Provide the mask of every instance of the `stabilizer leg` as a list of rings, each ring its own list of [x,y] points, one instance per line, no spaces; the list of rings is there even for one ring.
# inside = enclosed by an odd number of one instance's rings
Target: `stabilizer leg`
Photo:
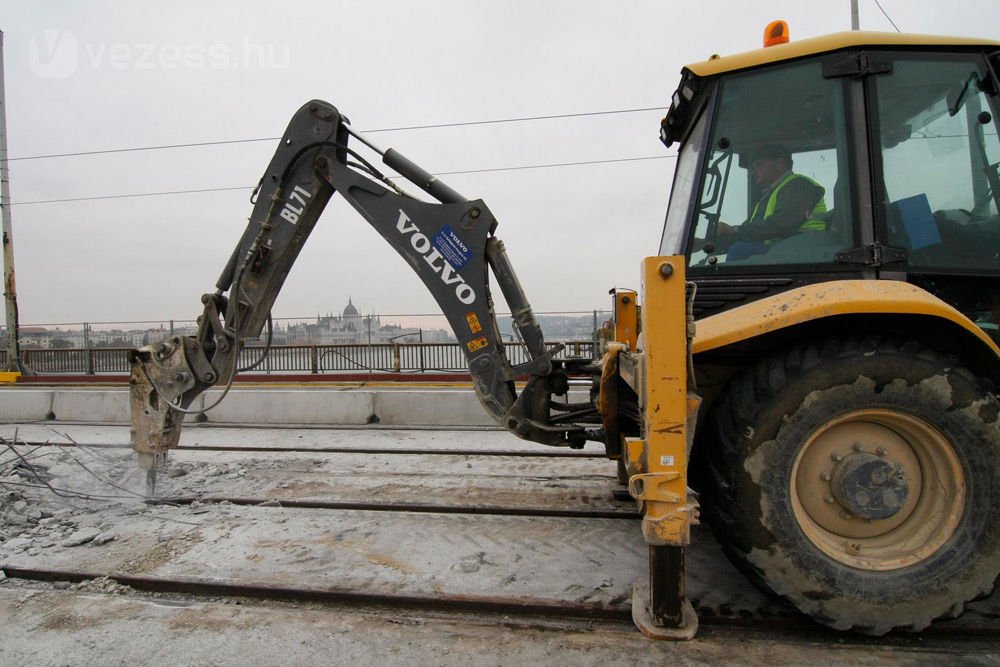
[[[636,391],[642,416],[642,438],[624,438],[623,464],[629,478],[629,493],[638,503],[643,515],[642,532],[649,549],[649,578],[635,585],[632,609],[633,621],[644,634],[655,639],[688,640],[695,636],[699,624],[695,611],[685,595],[684,548],[690,544],[690,528],[697,520],[698,503],[687,485],[688,455],[700,400],[694,392],[690,376],[690,341],[693,331],[687,321],[687,293],[682,256],[645,259],[643,274],[642,342],[636,341],[637,352],[619,352],[620,377]]]
[[[649,545],[649,582],[638,582],[633,590],[632,609],[633,621],[642,633],[653,639],[670,640],[689,640],[694,638],[698,629],[698,619],[693,606],[685,595],[684,547]]]

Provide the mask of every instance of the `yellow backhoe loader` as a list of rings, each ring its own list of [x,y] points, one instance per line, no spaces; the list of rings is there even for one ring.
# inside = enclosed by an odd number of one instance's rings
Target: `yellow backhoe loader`
[[[632,615],[651,638],[691,638],[698,621],[684,594],[684,550],[701,509],[729,558],[756,583],[825,625],[878,635],[899,627],[919,631],[936,618],[959,615],[967,601],[990,592],[1000,569],[1000,360],[997,326],[1000,315],[1000,44],[982,40],[854,32],[792,42],[784,22],[768,25],[764,49],[687,65],[660,129],[665,145],[678,145],[678,159],[659,254],[641,262],[642,292],[615,290],[602,359],[558,358],[545,341],[483,200],[466,198],[391,148],[384,151],[354,129],[333,105],[312,100],[295,113],[255,194],[253,214],[213,293],[205,294],[198,332],[132,352],[133,443],[152,487],[196,395],[214,385],[231,386],[244,340],[260,336],[286,275],[328,200],[338,191],[407,261],[439,303],[466,355],[477,394],[486,410],[516,436],[549,445],[579,447],[587,441],[601,441],[643,514],[642,531],[650,551],[649,579],[636,586]],[[496,324],[489,272],[501,290],[530,361],[514,366],[508,361]],[[592,378],[592,400],[575,404],[551,399],[566,394],[570,377]],[[371,154],[436,200],[428,203],[407,193],[374,166]]]

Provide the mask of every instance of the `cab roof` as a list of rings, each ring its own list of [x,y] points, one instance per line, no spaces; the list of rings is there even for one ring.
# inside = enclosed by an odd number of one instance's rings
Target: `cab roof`
[[[727,56],[713,56],[707,60],[687,65],[684,69],[699,77],[705,77],[782,61],[854,47],[980,47],[1000,49],[1000,42],[984,39],[862,31],[850,31],[793,41],[783,44]]]

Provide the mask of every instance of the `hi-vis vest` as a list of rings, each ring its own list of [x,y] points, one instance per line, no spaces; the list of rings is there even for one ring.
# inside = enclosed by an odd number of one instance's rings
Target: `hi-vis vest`
[[[805,179],[825,192],[825,190],[820,184],[805,176],[793,173],[789,173],[774,187],[768,197],[762,217],[758,219],[758,212],[763,198],[757,202],[749,219],[749,224],[754,224],[767,219],[773,214],[777,206],[778,196],[781,189],[794,179],[799,178]],[[822,231],[826,230],[826,223],[825,216],[827,210],[825,199],[822,195],[817,203],[809,214],[806,221],[799,227],[799,231],[817,230]]]

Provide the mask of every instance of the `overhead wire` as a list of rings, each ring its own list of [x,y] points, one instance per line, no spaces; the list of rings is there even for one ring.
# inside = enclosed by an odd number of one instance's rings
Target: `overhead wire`
[[[636,107],[638,108],[572,113],[541,115],[469,121],[388,127],[365,130],[369,134],[378,133],[472,126],[623,114],[654,111],[662,111],[662,107]],[[132,147],[75,152],[59,153],[7,158],[7,162],[16,161],[70,157],[222,145],[279,140],[281,137],[254,138]],[[117,199],[220,192],[251,189],[252,186],[231,186],[226,187],[130,193],[9,202],[9,206],[20,206]],[[672,158],[677,155],[666,155],[555,163],[461,170],[438,172],[436,176],[501,172],[628,162]]]
[[[619,163],[676,158],[677,154],[669,154],[660,156],[644,156],[625,158],[616,158],[601,160],[580,161],[557,163],[548,163],[536,165],[526,165],[507,167],[503,167],[437,172],[433,175],[439,176],[496,172],[526,170],[575,166]]]
[[[642,107],[627,109],[531,116],[456,122],[389,127],[364,130],[366,134],[472,126],[535,121],[622,114],[653,111],[663,111],[664,107]],[[278,141],[281,137],[252,138],[132,147],[75,152],[47,154],[6,158],[7,162],[69,157],[73,157],[131,152],[185,148],[270,141]]]
[[[897,25],[895,23],[882,6],[879,0],[874,0],[876,5],[883,15],[889,22],[896,31],[897,33],[901,32]]]
[[[45,200],[35,200],[23,202],[15,201],[10,203],[10,206],[40,204],[45,204],[84,201],[160,196],[184,194],[190,194],[239,190],[252,190],[254,186],[234,186],[232,187],[208,188],[185,190],[164,191],[141,193],[131,193],[83,197],[76,197]]]
[[[103,149],[87,151],[46,154],[7,158],[6,162],[35,160],[55,158],[73,157],[158,150],[185,148],[271,141],[278,141],[281,137],[263,137],[259,138],[198,142],[135,147],[112,149]]]
[[[567,162],[474,169],[435,172],[434,176],[444,176],[528,170],[619,163],[677,158],[677,154],[669,154],[660,156],[646,156]],[[254,185],[241,186],[135,193],[39,200],[19,201],[11,202],[9,206],[21,206],[72,202],[160,196],[205,193],[240,190],[254,190]]]

